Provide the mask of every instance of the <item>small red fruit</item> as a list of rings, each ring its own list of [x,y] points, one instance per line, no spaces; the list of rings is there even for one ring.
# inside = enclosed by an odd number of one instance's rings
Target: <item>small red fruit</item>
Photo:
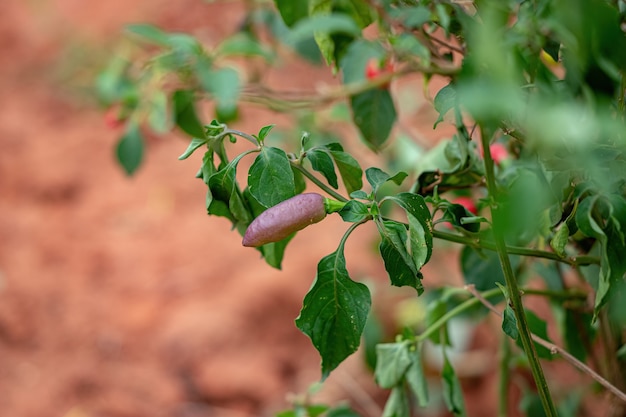
[[[366,63],[365,74],[366,78],[369,80],[373,79],[377,77],[381,74],[381,70],[379,62],[380,61],[374,58],[372,58]]]
[[[113,105],[107,109],[104,115],[104,122],[106,126],[113,130],[119,128],[123,125],[125,121],[125,117],[123,117],[120,111],[120,107],[117,105]]]
[[[381,60],[374,58],[368,59],[365,69],[365,76],[367,80],[372,80],[377,78],[385,74],[392,74],[394,71],[394,67],[392,62],[388,60],[381,61]],[[388,88],[390,83],[386,83],[382,85],[381,84],[381,88]]]

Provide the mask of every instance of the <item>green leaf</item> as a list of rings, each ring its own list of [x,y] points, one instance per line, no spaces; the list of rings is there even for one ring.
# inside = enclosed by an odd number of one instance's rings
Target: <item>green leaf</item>
[[[210,191],[211,201],[208,201],[208,213],[229,218],[235,227],[242,227],[250,223],[252,216],[244,200],[237,184],[236,175],[237,165],[242,158],[252,151],[248,151],[239,155],[225,166],[210,176],[207,183]],[[223,212],[226,207],[228,212]]]
[[[275,0],[275,4],[283,20],[287,26],[292,27],[296,23],[304,18],[308,17],[309,9],[309,4],[308,0],[301,0],[297,1],[289,0]]]
[[[497,253],[484,251],[479,252],[470,246],[465,246],[462,250],[460,261],[465,283],[474,285],[478,291],[484,291],[495,287],[496,282],[505,282],[504,276]]]
[[[208,150],[203,157],[203,164],[198,175],[200,176],[207,186],[206,203],[207,214],[219,216],[228,218],[234,225],[237,222],[231,213],[228,207],[228,202],[213,198],[213,194],[210,187],[210,179],[218,170],[215,164],[215,155],[213,150]],[[224,168],[225,165],[221,167]]]
[[[565,248],[568,242],[569,234],[569,228],[565,222],[559,226],[550,242],[550,245],[553,249],[559,256],[564,257],[565,255]]]
[[[434,99],[434,106],[439,115],[435,123],[433,128],[436,128],[439,123],[444,120],[444,117],[446,113],[457,105],[457,93],[455,88],[452,84],[448,84],[448,85],[442,88],[436,95]]]
[[[148,41],[161,46],[165,46],[169,45],[169,35],[158,28],[152,25],[148,24],[132,24],[127,26],[126,27],[126,31],[133,34],[141,37]]]
[[[417,194],[409,193],[400,193],[395,196],[388,197],[389,201],[393,201],[405,210],[409,225],[409,250],[413,258],[415,265],[418,270],[427,263],[431,256],[433,243],[432,242],[432,218],[429,210],[423,197]]]
[[[565,309],[561,329],[565,343],[566,350],[581,361],[585,362],[587,355],[586,346],[592,346],[595,330],[591,325],[592,315],[569,309]]]
[[[458,416],[466,416],[466,412],[461,384],[452,367],[444,350],[444,364],[442,372],[443,386],[443,397],[449,411]]]
[[[402,184],[404,180],[408,177],[408,173],[407,173],[403,171],[400,171],[395,174],[389,178],[389,180],[399,186],[400,185]]]
[[[344,405],[339,405],[338,407],[334,408],[331,409],[327,412],[326,417],[359,417],[361,416],[349,407],[350,406]],[[308,416],[311,416],[310,412]]]
[[[351,97],[351,106],[353,115],[353,119],[367,145],[374,150],[379,150],[385,143],[389,137],[391,131],[397,117],[394,103],[390,93],[387,89],[375,88],[358,94]]]
[[[361,31],[354,21],[348,16],[344,14],[334,13],[322,14],[322,12],[314,12],[315,14],[310,17],[297,22],[290,32],[286,41],[291,44],[302,41],[314,36],[324,56],[331,56],[334,51],[334,46],[325,44],[326,40],[324,40],[321,45],[317,38],[324,39],[327,37],[330,39],[330,34],[338,33],[342,33],[354,36],[359,36]],[[324,0],[318,2],[323,5],[331,2]]]
[[[362,338],[363,356],[368,369],[373,372],[375,370],[377,361],[377,352],[376,354],[377,345],[382,342],[385,336],[385,332],[383,328],[383,324],[376,314],[370,314],[365,325]]]
[[[376,193],[379,187],[390,179],[390,175],[378,168],[374,167],[366,168],[365,175],[366,173],[366,178],[368,182],[372,188],[373,192]]]
[[[430,50],[413,35],[411,34],[405,33],[391,39],[393,48],[398,54],[419,57],[422,65],[426,66],[430,65]]]
[[[269,243],[260,247],[263,257],[267,264],[277,269],[282,269],[282,260],[283,260],[286,247],[290,241],[295,235],[294,234],[278,242]]]
[[[424,371],[421,358],[421,351],[420,353],[421,344],[412,349],[409,353],[411,360],[411,364],[406,373],[405,378],[411,390],[417,399],[420,406],[423,407],[427,406],[429,402],[428,385]]]
[[[450,35],[449,34],[450,23],[451,19],[447,9],[446,8],[443,4],[437,4],[435,6],[437,14],[439,18],[439,23],[441,26],[445,31],[446,36]]]
[[[202,54],[203,50],[199,42],[192,36],[182,33],[170,33],[168,36],[168,43],[176,57],[180,65],[186,64],[191,58]]]
[[[176,123],[184,132],[193,137],[204,138],[205,136],[205,130],[196,113],[194,103],[194,92],[189,90],[176,90],[173,95],[172,100],[174,108],[174,118]]]
[[[448,306],[445,299],[438,297],[429,302],[427,306],[426,319],[427,327],[429,327],[435,323],[448,312]],[[433,333],[429,336],[429,340],[433,343],[440,345],[450,345],[450,338],[448,332],[448,327],[446,322],[438,331]]]
[[[250,192],[259,203],[268,208],[273,206],[295,195],[295,182],[293,173],[287,155],[283,150],[272,147],[263,147],[250,168],[248,176],[248,184]]]
[[[547,334],[547,323],[534,314],[531,310],[525,309],[527,323],[529,328],[532,333],[547,341],[550,341]],[[549,349],[535,342],[533,342],[535,346],[537,354],[539,358],[546,359],[550,360],[554,358]],[[518,338],[516,342],[519,347],[522,347],[521,341],[522,340]]]
[[[364,0],[335,0],[334,5],[338,11],[348,14],[357,25],[362,29],[370,25],[374,20],[374,9],[368,1]]]
[[[358,39],[350,44],[345,54],[340,61],[342,79],[344,84],[359,82],[366,80],[366,67],[370,59],[380,60],[385,56],[386,52],[380,43],[362,39]]]
[[[367,205],[359,201],[355,200],[349,200],[346,204],[339,212],[339,216],[340,215],[344,221],[356,223],[364,220],[371,216],[369,209]]]
[[[523,396],[520,401],[519,407],[520,411],[524,412],[524,415],[528,417],[547,417],[546,413],[543,407],[541,399],[536,393],[526,390]],[[566,416],[571,414],[563,414]]]
[[[207,143],[206,139],[193,138],[184,153],[178,157],[179,160],[183,160],[186,159],[196,150]]]
[[[484,175],[483,168],[484,164],[470,148],[467,138],[457,134],[450,140],[443,140],[418,159],[416,172],[418,179],[417,190],[428,189],[432,193],[433,184],[437,184],[440,191],[444,190],[448,187],[453,188],[465,188],[483,181]]]
[[[267,62],[272,62],[274,58],[274,54],[256,39],[248,33],[244,32],[240,32],[232,36],[227,38],[217,47],[217,53],[223,56],[237,56],[252,57],[256,56],[264,58]]]
[[[337,178],[334,165],[332,158],[326,150],[318,149],[313,149],[306,152],[306,156],[309,160],[314,170],[321,173],[327,180],[328,182],[333,188],[338,189],[338,185]]]
[[[519,333],[517,325],[517,321],[513,310],[507,303],[507,305],[503,313],[502,329],[506,335],[510,336],[513,340],[517,340],[519,337]]]
[[[144,143],[142,135],[138,125],[134,123],[129,123],[126,131],[117,144],[116,151],[117,160],[122,166],[127,174],[131,175],[135,172],[142,162],[144,150]]]
[[[465,283],[475,285],[478,291],[483,291],[495,288],[496,283],[502,283],[506,282],[497,253],[492,251],[478,251],[466,245],[461,252],[461,267],[464,277]],[[519,264],[520,260],[519,256],[510,255],[509,257],[514,270]]]
[[[198,178],[201,178],[208,186],[208,182],[211,175],[214,174],[217,170],[214,159],[214,150],[207,150],[203,156],[203,163],[197,175]]]
[[[422,276],[416,266],[412,256],[408,251],[406,246],[407,242],[407,232],[405,226],[398,222],[390,220],[380,222],[376,221],[381,238],[379,249],[384,262],[385,268],[390,278],[392,285],[397,286],[409,286],[415,288],[419,295],[424,291],[421,282]]]
[[[358,190],[351,193],[350,192],[350,197],[354,199],[370,200],[369,199],[369,197],[367,193],[361,190]]]
[[[412,363],[409,353],[409,343],[405,341],[398,343],[386,343],[378,344],[376,349],[377,355],[375,374],[376,381],[379,386],[385,389],[389,389],[401,383],[407,370]]]
[[[330,150],[331,155],[334,160],[345,187],[349,194],[362,188],[362,178],[363,172],[358,162],[351,155],[344,151],[334,149],[329,145],[325,146]]]
[[[394,387],[385,405],[383,412],[382,417],[410,417],[410,404],[409,399],[406,392],[403,387]]]
[[[395,19],[400,19],[407,28],[417,29],[429,21],[431,17],[431,12],[427,7],[421,6],[412,6],[408,7],[404,7],[392,9],[392,12],[389,14]]]
[[[371,298],[368,288],[364,285],[351,280],[346,269],[343,248],[325,257],[319,262],[317,275],[312,287],[305,297],[302,310],[296,321],[297,327],[310,338],[322,357],[322,375],[324,379],[344,360],[358,349],[363,330],[371,305]]]
[[[104,70],[99,73],[96,79],[96,89],[99,99],[108,105],[122,101],[137,101],[138,92],[136,83],[130,79],[128,74],[131,63],[125,58],[118,54],[111,59]]]
[[[588,236],[596,238],[601,243],[601,257],[600,274],[597,286],[594,310],[594,321],[600,309],[608,302],[611,288],[614,284],[622,280],[626,271],[626,259],[623,255],[626,251],[626,240],[623,235],[626,228],[626,201],[620,196],[615,195],[608,198],[602,198],[598,196],[587,197],[579,205],[575,217],[576,223],[582,233]],[[599,222],[604,225],[604,228],[600,226]]]
[[[307,184],[303,174],[292,165],[291,168],[294,176],[295,190],[295,194],[299,194],[304,192],[306,188]]]
[[[270,131],[275,127],[275,124],[270,124],[272,125],[267,125],[261,128],[257,136],[256,137],[261,145],[262,144],[263,144]]]
[[[241,89],[239,75],[235,69],[227,67],[219,69],[207,69],[199,65],[197,66],[197,74],[204,89],[211,94],[216,103],[216,112],[219,118],[223,123],[233,119],[237,112],[237,105]]]
[[[406,173],[401,171],[392,176],[381,170],[375,167],[370,168],[366,169],[366,178],[370,184],[372,188],[374,193],[376,193],[380,187],[380,186],[389,181],[393,182],[397,185],[401,185],[402,181],[409,175]]]

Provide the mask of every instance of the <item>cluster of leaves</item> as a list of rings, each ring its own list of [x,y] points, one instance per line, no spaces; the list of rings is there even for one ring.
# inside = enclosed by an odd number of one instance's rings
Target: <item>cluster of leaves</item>
[[[625,3],[602,0],[484,0],[462,5],[455,1],[275,0],[276,13],[265,7],[253,10],[242,30],[209,50],[188,34],[170,34],[148,25],[131,26],[128,30],[159,50],[141,69],[119,57],[100,77],[97,85],[105,103],[118,105],[127,127],[117,147],[118,159],[130,174],[140,165],[143,148],[140,125],[146,124],[159,133],[176,126],[193,138],[180,160],[201,148],[206,149],[198,175],[207,186],[207,213],[227,218],[241,235],[258,214],[303,191],[308,179],[342,204],[337,213],[350,225],[335,251],[319,261],[317,274],[296,323],[321,353],[324,378],[358,348],[372,302],[368,287],[349,278],[344,255],[345,241],[356,227],[372,220],[380,236],[379,251],[392,285],[413,287],[419,296],[423,292],[421,268],[430,260],[434,237],[464,244],[460,260],[466,283],[491,296],[502,293],[509,302],[504,310],[503,331],[519,343],[532,365],[534,350],[544,359],[552,359],[550,351],[537,345],[532,351],[519,339],[528,331],[547,341],[546,322],[516,303],[518,282],[531,275],[541,275],[567,349],[582,362],[590,355],[598,333],[610,331],[609,366],[624,367],[626,311],[620,300],[626,290],[626,150],[625,101],[626,37],[623,30],[626,12]],[[300,106],[306,110],[345,97],[364,143],[374,151],[386,146],[398,116],[389,81],[417,71],[428,81],[436,74],[450,81],[432,100],[439,117],[435,125],[451,121],[457,133],[421,155],[407,170],[391,175],[376,167],[365,168],[338,142],[310,145],[308,133],[302,136],[297,153],[266,145],[271,125],[250,136],[224,124],[236,119],[241,100],[261,102],[276,110]],[[255,35],[255,24],[264,24],[276,38],[314,63],[321,59],[342,77],[340,95],[295,101],[242,82],[241,68],[234,69],[228,57],[242,55],[272,64],[278,52]],[[375,373],[378,384],[392,391],[384,416],[408,416],[412,396],[423,406],[428,399],[419,350],[426,338],[444,346],[448,339],[427,337],[447,323],[450,311],[462,311],[467,299],[453,305],[439,302],[428,317],[432,326],[417,336],[408,331],[396,342],[378,345]],[[457,415],[465,414],[459,382],[444,352],[443,380],[448,408]],[[290,237],[258,248],[267,263],[279,269]],[[206,126],[196,112],[195,103],[206,98],[213,100],[217,119]],[[254,146],[230,160],[225,147],[240,136]],[[244,184],[240,184],[236,174],[241,159],[256,153]],[[393,63],[378,75],[372,73],[371,61]],[[376,24],[377,39],[363,37],[363,28]],[[506,160],[496,156],[493,146],[506,150]],[[593,306],[586,305],[585,294],[593,292]],[[549,400],[542,402],[547,415],[551,415]],[[407,177],[415,180],[408,188],[402,187]],[[571,275],[580,278],[574,283],[564,278]]]

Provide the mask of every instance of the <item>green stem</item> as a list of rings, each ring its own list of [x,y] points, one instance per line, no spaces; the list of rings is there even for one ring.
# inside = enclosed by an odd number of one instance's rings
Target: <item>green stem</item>
[[[506,246],[507,253],[517,255],[548,259],[568,264],[573,267],[594,264],[600,264],[599,257],[584,255],[568,257],[564,258],[553,252],[544,251],[540,250],[514,246]],[[480,248],[494,251],[498,251],[495,243],[483,240],[445,232],[437,230],[432,230],[433,237],[452,242],[466,245],[475,248]]]
[[[259,145],[258,141],[252,136],[246,133],[241,131],[228,128],[214,138],[219,139],[221,139],[229,135],[234,135],[239,136],[247,140],[253,144],[254,145],[258,147]]]
[[[416,336],[416,341],[420,342],[428,338],[436,332],[441,327],[446,324],[449,320],[482,302],[480,298],[487,300],[502,294],[500,288],[494,288],[480,293],[480,297],[472,297],[456,306],[438,319],[420,334]],[[521,288],[521,293],[525,295],[530,295],[545,296],[551,298],[556,298],[566,300],[574,298],[581,298],[582,294],[568,292],[548,291],[535,290],[530,288]],[[462,288],[450,288],[448,295],[467,294],[467,288]]]
[[[498,392],[499,399],[498,406],[498,417],[508,417],[508,398],[510,379],[511,374],[510,373],[511,349],[509,338],[510,337],[503,332],[500,333],[501,340],[499,352],[500,356],[499,361],[499,376],[500,376]]]
[[[553,401],[540,363],[526,318],[520,290],[510,262],[504,238],[502,232],[506,226],[497,203],[491,205],[491,212],[493,224],[493,233],[497,252],[505,279],[510,303],[515,315],[522,345],[528,359],[531,371],[537,387],[538,393],[547,417],[554,417],[558,415]],[[481,126],[480,133],[484,155],[485,171],[489,196],[496,202],[498,192],[495,181],[494,168],[494,162],[490,153],[489,140],[485,130]]]
[[[300,172],[312,182],[328,194],[337,200],[342,202],[346,202],[350,200],[344,197],[322,182],[310,172],[306,169],[300,164],[295,161],[291,160],[290,162],[292,167],[296,169]]]
[[[474,297],[467,300],[458,305],[439,318],[420,334],[415,336],[416,342],[421,342],[427,339],[435,333],[451,319],[480,303],[479,299]],[[495,288],[482,293],[483,298],[487,299],[503,294],[499,288]]]
[[[338,247],[337,251],[343,253],[346,241],[350,235],[356,228],[370,220],[364,220],[359,222],[351,224],[351,225],[346,231],[342,237],[338,246]]]
[[[587,294],[581,291],[569,290],[560,291],[548,290],[542,290],[530,288],[522,288],[521,291],[523,295],[531,295],[544,296],[551,299],[556,300],[578,300],[583,302],[587,300]]]

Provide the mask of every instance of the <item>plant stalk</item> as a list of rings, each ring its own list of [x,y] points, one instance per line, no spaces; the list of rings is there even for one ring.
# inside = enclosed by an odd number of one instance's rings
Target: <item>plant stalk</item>
[[[500,353],[499,364],[499,383],[498,394],[499,398],[498,405],[498,417],[508,417],[508,397],[511,372],[510,374],[511,349],[509,337],[501,331],[501,340],[499,352]]]
[[[507,253],[517,255],[548,259],[568,264],[574,267],[600,263],[600,259],[595,256],[584,255],[568,257],[564,258],[553,252],[544,251],[540,250],[514,246],[506,246]],[[495,243],[478,239],[445,232],[437,230],[433,230],[432,235],[436,238],[466,245],[471,247],[497,251]]]
[[[312,182],[328,194],[337,200],[343,202],[350,201],[329,187],[327,186],[316,177],[299,163],[295,161],[291,160],[290,162],[292,167],[296,169],[300,172]]]
[[[496,203],[491,205],[491,212],[493,224],[493,232],[496,249],[504,275],[508,292],[509,302],[515,315],[522,345],[528,359],[532,375],[535,381],[540,399],[547,417],[554,417],[559,416],[553,401],[535,348],[527,321],[521,297],[521,293],[508,256],[506,244],[502,232],[505,226],[502,221],[500,209]],[[489,196],[496,202],[498,191],[496,185],[494,171],[494,162],[491,155],[489,145],[489,138],[481,125],[481,138],[484,155],[485,171]]]

